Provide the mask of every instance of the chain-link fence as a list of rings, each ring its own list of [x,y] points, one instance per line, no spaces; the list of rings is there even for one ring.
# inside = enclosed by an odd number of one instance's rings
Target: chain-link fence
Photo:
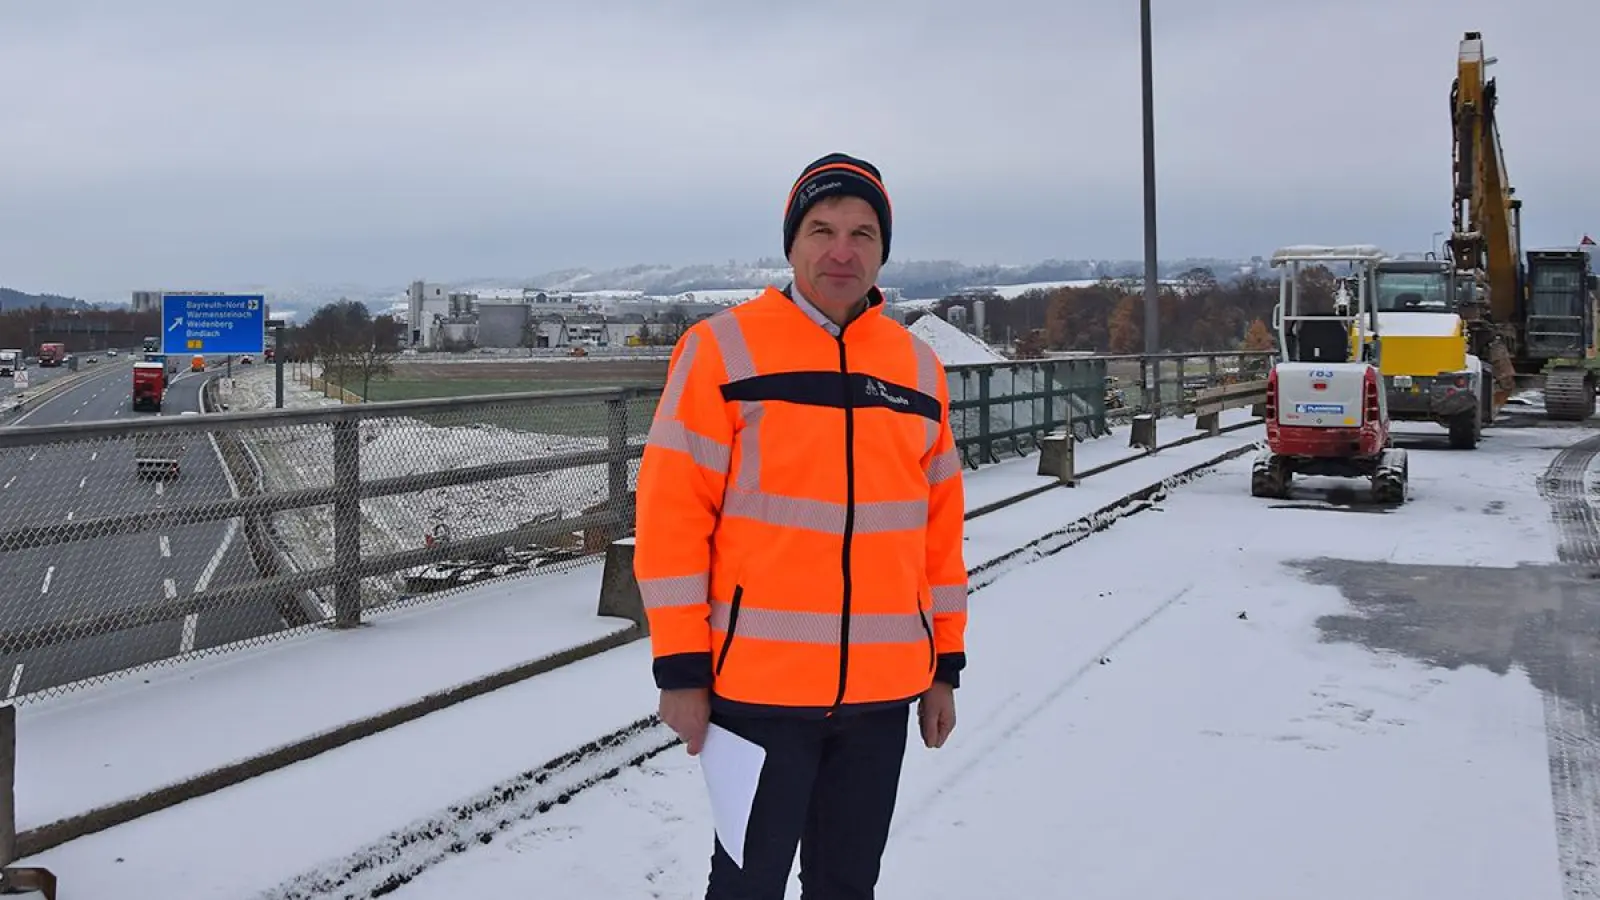
[[[392,402],[223,414],[179,415],[0,430],[0,676],[9,697],[24,703],[143,666],[270,640],[317,625],[354,626],[370,610],[411,602],[493,578],[563,567],[597,556],[612,539],[631,533],[633,480],[660,390],[659,386]],[[1083,439],[1104,435],[1118,411],[1155,408],[1141,390],[1125,398],[1116,367],[1130,365],[1136,389],[1150,376],[1161,386],[1161,413],[1180,412],[1185,396],[1206,386],[1257,377],[1269,363],[1262,354],[1206,354],[1158,359],[1091,357],[948,366],[953,430],[969,467],[1030,451],[1042,435],[1068,426]],[[206,410],[219,409],[213,380],[202,394]]]
[[[17,703],[53,695],[134,667],[266,641],[316,625],[354,626],[368,610],[400,604],[489,578],[573,564],[632,530],[634,478],[660,388],[629,388],[428,400],[214,415],[182,415],[0,430],[0,603],[0,674]],[[214,382],[206,387],[208,408],[216,408]]]

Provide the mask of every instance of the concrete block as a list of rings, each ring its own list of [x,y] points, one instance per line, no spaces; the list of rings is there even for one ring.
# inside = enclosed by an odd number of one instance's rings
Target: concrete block
[[[1131,421],[1130,440],[1129,446],[1142,448],[1153,454],[1157,449],[1157,420],[1155,415],[1147,413],[1133,416]]]
[[[1048,435],[1039,441],[1040,455],[1037,474],[1056,477],[1063,485],[1074,485],[1078,482],[1075,473],[1075,438],[1071,433],[1057,432]]]
[[[649,632],[648,618],[645,614],[642,597],[634,572],[635,538],[629,537],[610,542],[606,550],[597,615],[618,617],[632,621],[646,636]]]

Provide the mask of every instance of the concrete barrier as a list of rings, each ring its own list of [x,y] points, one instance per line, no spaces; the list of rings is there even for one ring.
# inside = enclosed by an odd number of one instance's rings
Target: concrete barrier
[[[1131,422],[1129,446],[1144,449],[1152,454],[1159,449],[1157,439],[1157,417],[1153,414],[1146,413],[1133,416]]]
[[[1075,436],[1070,432],[1056,432],[1046,436],[1039,441],[1040,454],[1037,474],[1043,476],[1054,476],[1061,485],[1074,486],[1077,482],[1075,467]]]
[[[1212,435],[1220,434],[1220,413],[1229,409],[1251,407],[1255,416],[1264,416],[1264,412],[1268,381],[1261,380],[1222,385],[1200,391],[1195,398],[1196,429]]]
[[[622,618],[632,621],[642,636],[649,635],[649,624],[644,609],[642,597],[634,572],[634,560],[635,540],[632,536],[612,541],[606,548],[597,616]]]

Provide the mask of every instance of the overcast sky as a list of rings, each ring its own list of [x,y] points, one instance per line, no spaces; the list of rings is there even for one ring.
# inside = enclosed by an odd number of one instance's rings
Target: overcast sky
[[[249,283],[355,282],[389,284],[655,262],[684,264],[781,255],[781,201],[802,164],[836,149],[866,157],[882,167],[895,205],[894,257],[985,262],[1142,256],[1138,9],[1136,0],[876,0],[869,2],[402,0],[53,0],[0,4],[0,286],[93,296],[140,288],[205,290]],[[1500,84],[1502,133],[1511,178],[1524,202],[1525,244],[1569,244],[1600,225],[1600,107],[1593,61],[1600,6],[1591,0],[1155,0],[1155,61],[1161,256],[1249,256],[1285,243],[1372,241],[1394,251],[1425,250],[1450,219],[1449,90],[1462,31],[1483,30]]]

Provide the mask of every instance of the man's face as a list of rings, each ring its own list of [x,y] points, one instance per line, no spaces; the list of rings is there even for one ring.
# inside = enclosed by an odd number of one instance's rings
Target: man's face
[[[823,199],[808,210],[799,227],[789,257],[800,291],[825,314],[837,321],[863,298],[876,281],[882,262],[882,236],[877,217],[871,205],[858,197],[844,196]]]

